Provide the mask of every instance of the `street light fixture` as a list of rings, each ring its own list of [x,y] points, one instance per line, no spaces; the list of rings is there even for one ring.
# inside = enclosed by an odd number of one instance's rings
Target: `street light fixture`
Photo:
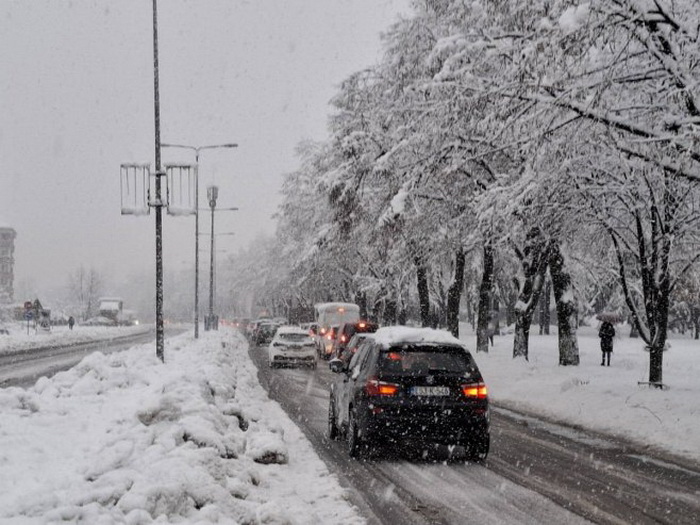
[[[194,337],[199,338],[199,212],[199,180],[198,176],[199,158],[199,152],[208,149],[225,149],[238,147],[238,143],[228,143],[212,145],[194,146],[179,144],[168,143],[160,145],[163,147],[178,148],[191,150],[195,152],[195,274],[194,321]]]

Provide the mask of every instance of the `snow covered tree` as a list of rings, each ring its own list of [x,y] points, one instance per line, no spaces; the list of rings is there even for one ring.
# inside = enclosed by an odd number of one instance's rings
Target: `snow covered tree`
[[[102,278],[98,272],[93,268],[87,269],[82,265],[69,275],[68,282],[68,288],[72,298],[80,312],[80,316],[84,320],[88,319],[96,315],[99,297],[102,289]]]

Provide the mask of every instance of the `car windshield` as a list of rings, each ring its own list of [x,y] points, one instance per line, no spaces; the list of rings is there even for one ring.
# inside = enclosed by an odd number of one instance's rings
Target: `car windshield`
[[[304,333],[279,333],[279,339],[284,341],[291,342],[301,342],[309,338],[308,334]]]
[[[399,347],[395,347],[381,352],[379,358],[379,369],[381,373],[392,375],[414,375],[442,373],[459,374],[469,377],[478,375],[478,370],[470,354],[461,348],[450,346],[418,346],[406,345]]]

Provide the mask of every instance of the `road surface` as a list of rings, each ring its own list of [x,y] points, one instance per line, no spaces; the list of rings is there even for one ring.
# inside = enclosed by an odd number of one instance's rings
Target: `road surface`
[[[349,458],[342,441],[328,441],[326,429],[329,385],[336,377],[321,360],[317,370],[287,368],[270,370],[267,363],[265,348],[251,347],[249,353],[258,367],[260,381],[305,433],[321,457],[349,491],[351,499],[372,524],[459,524],[552,523],[649,524],[653,523],[696,524],[700,522],[700,466],[669,456],[652,456],[649,451],[609,437],[530,416],[492,405],[492,448],[488,458],[482,465],[451,459],[445,449],[437,449],[424,453],[408,452],[394,446],[360,461]]]

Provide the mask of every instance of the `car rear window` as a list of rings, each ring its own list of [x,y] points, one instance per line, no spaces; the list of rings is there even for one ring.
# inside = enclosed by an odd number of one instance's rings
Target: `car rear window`
[[[418,375],[444,373],[465,375],[469,377],[478,376],[479,372],[471,355],[462,348],[449,346],[418,346],[407,345],[386,350],[380,353],[378,365],[381,373],[392,375]]]
[[[309,336],[305,333],[280,333],[279,336],[280,340],[295,342],[301,342],[306,340]]]

